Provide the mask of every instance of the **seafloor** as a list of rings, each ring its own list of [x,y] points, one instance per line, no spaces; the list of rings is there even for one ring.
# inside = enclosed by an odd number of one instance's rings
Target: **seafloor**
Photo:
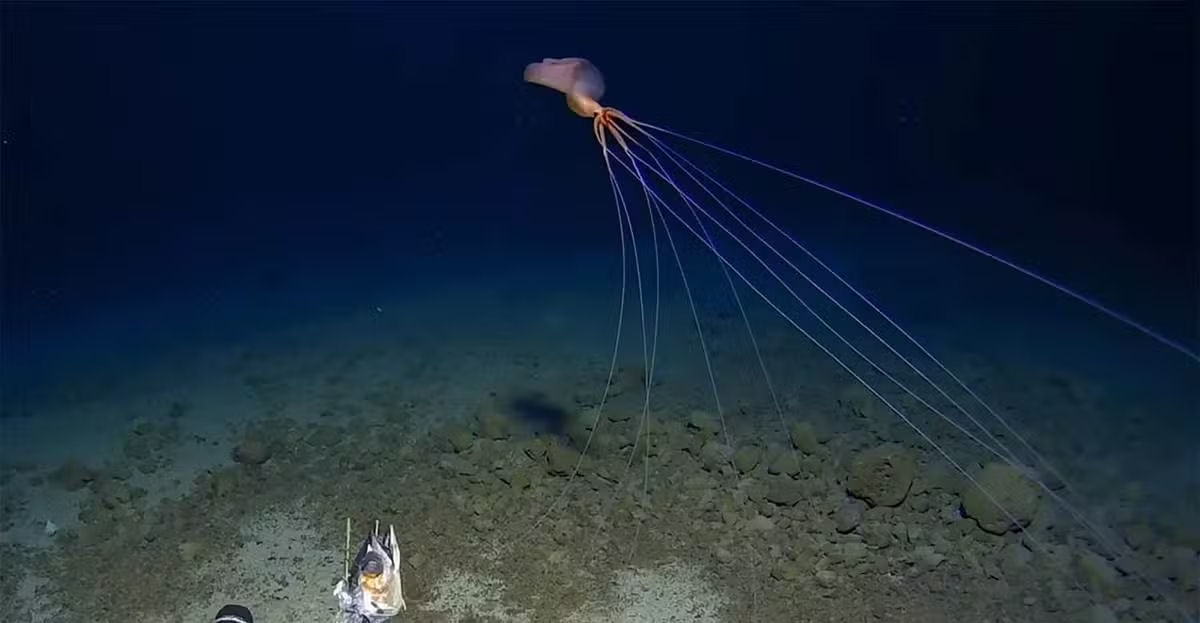
[[[406,621],[1093,621],[1174,621],[1196,613],[1200,527],[1195,507],[1194,436],[1162,413],[1188,404],[1124,394],[1108,380],[982,346],[985,333],[944,340],[946,359],[1062,469],[1088,517],[1128,551],[1116,559],[1075,519],[1042,494],[1025,532],[989,533],[961,510],[970,486],[908,428],[787,327],[752,312],[786,422],[781,424],[736,314],[706,315],[706,334],[721,390],[717,409],[687,309],[677,294],[666,299],[648,417],[642,418],[645,372],[634,314],[626,319],[627,342],[599,419],[594,410],[604,391],[618,307],[608,263],[516,278],[476,277],[411,288],[402,298],[355,302],[340,312],[257,331],[255,337],[180,344],[119,365],[105,360],[63,376],[49,391],[4,404],[0,599],[9,621],[205,622],[223,602],[245,603],[261,622],[331,621],[347,516],[360,536],[375,518],[395,525],[405,559]],[[923,415],[918,424],[975,474],[994,460],[945,424]],[[1088,327],[1034,329],[1023,319],[1020,332],[1055,334],[1065,345]]]

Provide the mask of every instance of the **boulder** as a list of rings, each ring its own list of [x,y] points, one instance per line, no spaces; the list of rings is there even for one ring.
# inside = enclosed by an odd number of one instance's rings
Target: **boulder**
[[[795,448],[806,454],[813,454],[817,452],[820,445],[817,434],[812,424],[808,422],[799,422],[794,424],[790,427],[789,434],[792,443]]]
[[[272,450],[270,445],[258,439],[249,438],[234,448],[233,457],[236,462],[246,465],[260,465],[269,460],[272,454]]]
[[[461,453],[466,451],[472,448],[474,441],[474,436],[472,432],[463,426],[457,425],[453,425],[446,430],[446,440],[453,451]]]
[[[74,460],[69,460],[61,465],[51,476],[51,481],[63,488],[69,491],[76,491],[85,487],[96,478],[96,474],[93,470]]]
[[[736,470],[740,473],[744,474],[750,472],[758,465],[761,460],[762,454],[762,449],[756,446],[746,446],[739,449],[733,456],[733,463]]]
[[[965,515],[975,520],[979,527],[988,533],[1000,535],[1031,523],[1036,514],[1040,497],[1038,489],[1022,472],[1007,464],[994,462],[987,465],[977,477],[975,485],[968,484],[962,496],[962,507]]]
[[[900,444],[886,444],[858,454],[851,463],[847,487],[850,494],[863,500],[872,506],[897,506],[904,500],[910,490],[916,474],[916,465],[910,453]]]

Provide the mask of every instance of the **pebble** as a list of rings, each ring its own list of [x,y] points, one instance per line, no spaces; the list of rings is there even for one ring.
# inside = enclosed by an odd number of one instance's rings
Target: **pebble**
[[[859,526],[862,521],[865,509],[865,505],[861,500],[854,499],[844,501],[835,514],[834,518],[835,524],[835,528],[838,533],[845,534],[852,532]]]
[[[925,573],[933,570],[945,561],[945,556],[939,553],[931,546],[922,546],[915,548],[913,557],[915,573]]]
[[[800,484],[791,480],[774,480],[769,486],[765,494],[765,499],[774,504],[782,506],[792,506],[798,503],[804,496],[804,492]]]
[[[454,452],[464,452],[468,450],[473,446],[474,440],[474,434],[469,430],[462,426],[455,425],[449,428],[446,434],[446,438]]]
[[[747,522],[746,526],[749,530],[765,532],[774,529],[774,523],[771,518],[760,515],[756,515],[755,517]]]

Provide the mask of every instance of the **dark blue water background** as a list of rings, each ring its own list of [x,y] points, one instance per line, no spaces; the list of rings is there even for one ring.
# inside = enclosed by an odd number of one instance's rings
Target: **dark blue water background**
[[[80,366],[123,365],[157,350],[243,339],[264,329],[364,308],[420,290],[417,285],[560,265],[574,257],[617,256],[611,197],[586,122],[569,114],[558,94],[521,82],[523,65],[546,56],[587,56],[608,75],[608,102],[633,115],[736,148],[884,203],[1001,252],[1094,295],[1196,348],[1195,42],[1186,4],[1031,3],[775,5],[600,4],[570,8],[553,4],[43,4],[5,3],[3,23],[3,382],[9,406]],[[989,340],[992,322],[1046,316],[1048,325],[1108,322],[895,222],[719,159],[704,159],[734,183],[755,189],[777,219],[842,268],[931,323],[963,321],[959,344]],[[1177,365],[1162,349],[1138,341],[1139,356]],[[588,287],[547,271],[545,289]],[[1108,348],[1131,337],[1109,325]]]

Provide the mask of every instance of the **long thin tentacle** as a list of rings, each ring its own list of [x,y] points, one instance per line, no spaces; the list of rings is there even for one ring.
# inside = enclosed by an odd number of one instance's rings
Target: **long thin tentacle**
[[[624,211],[622,207],[624,200],[617,187],[615,174],[606,156],[605,161],[607,172],[613,186],[614,198],[618,223],[621,256],[621,281],[616,330],[610,360],[609,369],[600,400],[594,410],[594,419],[583,448],[566,482],[550,505],[541,513],[529,527],[507,543],[496,543],[493,547],[493,555],[498,556],[503,547],[522,542],[538,529],[564,501],[576,480],[585,457],[593,442],[605,408],[608,402],[615,375],[623,330],[627,300],[628,284],[627,274],[628,253],[625,234]],[[597,141],[606,155],[605,139],[596,122],[593,127]]]
[[[835,361],[867,388],[870,392],[885,403],[888,408],[894,412],[912,428],[928,443],[946,459],[964,476],[977,486],[979,486],[970,475],[960,468],[944,449],[943,449],[930,438],[904,415],[889,403],[872,387],[864,382],[865,381],[846,366],[846,364],[836,357],[821,344],[817,342],[805,331],[797,325],[780,309],[771,301],[731,264],[722,255],[715,246],[711,244],[711,239],[705,233],[696,231],[689,226],[683,218],[671,211],[672,215],[686,227],[704,244],[724,263],[728,264],[730,268],[742,279],[762,298],[779,313],[790,323],[828,355],[832,357]],[[1120,554],[1126,553],[1127,548],[1123,548],[1114,544],[1110,537],[1091,522],[1077,509],[1038,479],[1034,479],[1037,484],[1063,507],[1069,511],[1071,515],[1095,536],[1108,551]],[[704,210],[680,188],[670,178],[664,171],[658,171],[653,167],[647,166],[647,168],[653,171],[665,180],[680,197],[683,198],[685,203],[704,214],[725,231],[726,234],[744,246],[740,239],[710,215],[706,214]],[[888,322],[893,324],[908,339],[916,343],[914,339],[889,317],[884,314],[859,291],[855,289],[851,286],[818,258],[809,254],[816,261],[824,268],[833,274],[856,294],[866,302],[883,317],[887,318]],[[1008,457],[1006,457],[996,450],[983,443],[972,434],[958,426],[955,426],[959,431],[964,433],[974,441],[983,447],[988,449],[994,454],[1000,458],[1008,461]],[[970,391],[962,382],[947,369],[945,370],[955,381],[961,385],[977,400],[982,404],[999,419],[1003,422],[1003,419],[984,403],[978,397],[975,393]],[[1162,594],[1166,595],[1167,593],[1153,581],[1143,574],[1135,570],[1136,575],[1145,583],[1153,588]],[[769,266],[766,265],[749,247],[745,247],[747,252],[753,257],[760,262],[767,271],[778,280],[780,279]],[[801,304],[808,311],[819,318],[819,316],[793,292],[786,284],[781,281],[781,285],[800,300]],[[707,178],[720,187],[726,192],[740,201],[748,207],[750,206],[743,201],[734,193],[721,185],[706,174],[704,174]],[[980,486],[980,490],[999,508],[1006,514],[1009,512],[1005,509],[992,498],[990,492]],[[901,387],[905,387],[876,365],[872,363],[871,365],[878,371],[883,372],[885,376]],[[698,180],[692,178],[695,183],[706,190],[718,203],[722,203],[722,207],[725,207],[721,201],[717,198]],[[924,347],[917,343],[918,347],[940,366],[944,368],[940,361],[933,357]],[[1030,447],[1029,450],[1034,453],[1038,460],[1048,466],[1048,462]],[[918,396],[914,396],[928,408],[941,415],[938,411],[927,404]],[[795,244],[800,247],[808,254],[808,251],[802,247],[799,243],[789,236],[788,238]],[[830,327],[823,322],[821,323],[836,336],[841,337]],[[977,426],[986,431],[987,429],[974,420],[975,419],[967,414]],[[1011,452],[1000,443],[999,445],[1003,450],[1007,454],[1011,457]],[[865,358],[865,356],[851,345],[847,344],[857,354]],[[676,161],[673,161],[677,166],[686,171],[686,167],[680,164]],[[759,238],[759,240],[764,246],[771,247],[766,241]],[[622,120],[628,121],[633,124],[637,124],[623,115]],[[968,413],[955,402],[955,406],[965,413]],[[939,387],[927,378],[925,379],[936,388]],[[1029,534],[1031,541],[1036,542],[1036,538]],[[882,338],[872,332],[874,336],[882,341]],[[703,174],[703,171],[693,165],[690,166],[694,167]],[[1182,608],[1175,604],[1176,608],[1183,612]],[[667,147],[662,147],[664,152],[670,149]],[[742,224],[749,229],[740,219],[736,219]],[[781,256],[784,261],[790,265],[792,264]],[[851,313],[838,305],[844,311],[848,314]],[[652,152],[643,146],[649,154]],[[813,282],[814,287],[820,288]],[[947,419],[952,425],[955,423]],[[642,160],[643,164],[649,164]],[[670,206],[664,206],[669,210]],[[1022,437],[1022,442],[1026,443]],[[660,142],[656,145],[662,145]],[[798,272],[800,270],[794,267]],[[1013,518],[1009,515],[1010,520]],[[670,154],[666,155],[670,158]],[[728,207],[724,208],[728,211]],[[1004,423],[1008,427],[1007,422]],[[871,360],[867,359],[868,363]],[[943,414],[943,419],[946,419]],[[996,438],[992,437],[993,441]],[[1025,532],[1022,526],[1022,531]],[[911,395],[913,393],[907,392]]]
[[[976,443],[999,457],[1004,458],[1002,451],[993,447],[915,392],[865,353],[831,325],[825,317],[814,309],[760,256],[721,222],[711,217],[688,193],[677,186],[673,186],[673,190],[689,205],[708,218],[720,229],[740,246],[764,268],[780,285],[786,291],[828,331],[840,342],[877,372],[927,409]],[[802,276],[815,286],[809,277],[802,272]],[[662,174],[663,180],[671,180],[666,174]],[[886,344],[876,333],[875,338]],[[818,287],[825,296],[830,296]]]
[[[964,391],[978,403],[1014,437],[1035,460],[1040,469],[1050,474],[1067,489],[1069,496],[1080,498],[1076,489],[1049,460],[1040,453],[1004,418],[908,332],[860,291],[792,236],[782,230],[748,202],[652,135],[646,134],[657,147],[676,157],[762,219],[857,296],[932,361]],[[1008,456],[998,456],[1018,468],[1022,466],[1010,449],[943,390],[875,333],[819,286],[812,284],[819,290],[913,369],[974,424]],[[1110,553],[1126,553],[1128,548],[1119,545],[1117,540],[1109,536],[1062,496],[1051,488],[1040,478],[1032,477],[1039,487],[1093,534]],[[802,272],[770,245],[722,202],[714,196],[715,200],[740,224],[786,263],[803,276]],[[984,444],[985,449],[997,452]],[[676,165],[684,168],[677,160]]]
[[[644,467],[642,498],[644,504],[648,500],[650,453],[650,430],[649,413],[654,369],[657,355],[661,289],[660,255],[657,230],[651,197],[642,184],[650,222],[655,273],[655,315],[652,336],[648,336],[647,331],[640,269],[635,251],[635,269],[638,270],[639,308],[641,314],[643,345],[644,399],[634,446],[630,453],[626,468],[627,472],[636,454],[638,438],[642,439],[644,456],[643,469]],[[630,559],[635,554],[642,522],[638,521],[630,551]],[[632,220],[626,211],[626,221],[631,239],[635,238]],[[623,136],[614,133],[615,139],[622,150],[628,152]],[[603,124],[600,130],[610,129],[611,125]]]
[[[1018,527],[1040,551],[1046,551],[1045,545],[1034,535],[1025,529],[1013,514],[1002,504],[940,444],[931,437],[906,414],[872,385],[857,371],[810,332],[802,326],[777,304],[715,247],[707,246],[703,237],[687,220],[682,217],[660,196],[652,190],[650,191],[672,217],[676,220],[706,247],[786,322],[826,355],[885,406],[890,411],[900,419],[971,484],[979,489],[986,499],[1004,514],[1011,524]],[[806,311],[813,312],[812,307],[806,307]],[[628,171],[629,166],[618,160],[619,164],[625,165]]]
[[[1200,353],[1178,341],[1166,336],[1143,323],[1093,298],[987,249],[889,208],[811,178],[724,147],[659,126],[630,119],[626,119],[636,126],[657,131],[751,163],[837,195],[863,206],[904,222],[996,262],[1045,285],[1137,331],[1200,364]]]
[[[1017,466],[1022,466],[1022,462],[1011,450],[943,388],[928,376],[926,372],[901,353],[872,327],[796,265],[752,228],[695,175],[698,174],[746,207],[750,204],[713,177],[648,133],[644,134],[653,145],[663,151],[668,159],[678,167],[744,229],[762,245],[864,330],[928,384],[944,399],[960,412],[994,444],[1008,461]],[[806,255],[845,285],[850,285],[817,256],[792,238],[791,239]],[[892,322],[893,327],[902,332],[924,353],[932,358],[926,349],[914,340],[896,323]],[[870,300],[860,294],[861,298],[870,305]],[[708,218],[715,220],[710,214],[705,213]],[[990,448],[989,444],[983,444],[984,448]],[[941,366],[948,373],[948,369]]]
[[[779,398],[748,315],[737,287],[725,264],[718,262],[719,267],[734,299],[768,391],[781,433],[787,434],[787,426]],[[699,320],[677,251],[676,258],[685,286],[703,349],[704,343]],[[716,248],[716,242],[706,228],[695,207],[690,204],[688,206],[697,225],[710,245]],[[715,379],[706,349],[704,349],[705,359],[718,411],[720,415],[721,405]],[[652,150],[645,150],[659,170],[665,172],[666,168]],[[794,461],[798,463],[795,445],[787,444]],[[623,136],[629,135],[614,122],[614,133]],[[614,118],[627,121],[628,117],[619,111],[614,111]],[[660,207],[659,214],[663,221],[664,228],[669,232],[666,219]],[[725,431],[726,444],[731,445],[728,432]],[[628,137],[631,143],[640,146],[633,137]],[[721,422],[724,431],[724,417],[721,415]]]

